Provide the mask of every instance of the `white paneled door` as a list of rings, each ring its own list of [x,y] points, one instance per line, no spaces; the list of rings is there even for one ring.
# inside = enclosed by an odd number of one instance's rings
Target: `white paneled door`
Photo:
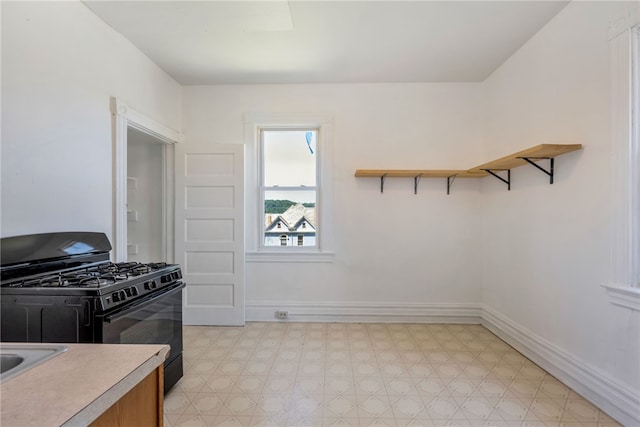
[[[244,204],[243,185],[244,145],[215,145],[191,148],[183,144],[176,144],[176,255],[175,260],[181,265],[186,286],[184,293],[184,323],[188,325],[243,325],[245,317],[244,302],[244,241],[243,228]]]

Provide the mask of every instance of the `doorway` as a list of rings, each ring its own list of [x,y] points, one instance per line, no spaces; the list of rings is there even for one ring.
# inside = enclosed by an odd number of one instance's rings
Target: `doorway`
[[[117,98],[111,98],[111,105],[113,137],[113,206],[112,261],[117,262],[136,261],[174,263],[174,217],[175,169],[174,160],[175,145],[181,141],[180,133],[132,109]]]
[[[128,126],[127,134],[127,260],[139,262],[167,262],[166,245],[166,217],[165,213],[166,199],[166,193],[165,142]]]

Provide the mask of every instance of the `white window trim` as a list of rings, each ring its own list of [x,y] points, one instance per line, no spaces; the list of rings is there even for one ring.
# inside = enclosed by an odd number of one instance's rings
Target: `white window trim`
[[[640,162],[640,7],[632,7],[626,16],[613,23],[611,29],[612,99],[612,189],[611,193],[612,233],[610,257],[611,269],[610,281],[604,285],[611,303],[634,310],[640,311],[640,173],[637,166]]]
[[[258,130],[259,134],[257,143],[259,154],[259,172],[258,179],[260,180],[259,187],[260,196],[259,205],[261,212],[265,202],[264,196],[267,191],[283,191],[287,192],[306,191],[314,191],[316,195],[315,208],[317,213],[322,207],[318,199],[322,191],[321,180],[322,172],[319,167],[324,145],[316,147],[316,185],[303,187],[295,186],[265,186],[261,178],[264,178],[264,150],[263,143],[264,131],[316,131],[316,135],[317,141],[321,141],[322,135],[319,128],[307,126],[290,126],[284,127],[260,126]],[[294,251],[298,251],[302,249],[296,245],[291,245],[279,246],[266,246],[264,243],[264,238],[267,227],[263,219],[260,223],[260,237],[257,250],[262,252],[271,250]],[[321,240],[322,236],[316,234],[316,244],[312,247],[306,247],[310,250],[316,250],[322,246]],[[316,217],[316,229],[320,229],[322,225],[318,226],[318,220]]]
[[[259,114],[245,114],[244,121],[244,135],[247,148],[245,175],[246,188],[245,195],[246,217],[246,262],[333,262],[334,256],[332,251],[333,243],[333,120],[330,115],[309,113]],[[260,128],[292,129],[306,127],[318,129],[320,145],[318,151],[317,167],[320,179],[319,185],[320,191],[317,195],[318,210],[316,214],[318,225],[317,247],[263,247],[261,243],[264,219],[260,202]]]

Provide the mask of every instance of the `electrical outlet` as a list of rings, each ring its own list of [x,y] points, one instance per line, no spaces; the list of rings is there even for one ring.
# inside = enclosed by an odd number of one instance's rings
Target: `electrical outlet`
[[[288,317],[288,312],[286,311],[277,311],[275,312],[275,316],[277,319],[281,319],[286,320]]]

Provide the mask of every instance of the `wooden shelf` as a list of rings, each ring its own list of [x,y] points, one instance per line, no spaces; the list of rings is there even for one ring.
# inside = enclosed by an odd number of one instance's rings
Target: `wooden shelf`
[[[488,175],[486,171],[472,172],[465,170],[364,170],[360,169],[356,170],[355,177],[370,177],[374,178],[389,177],[397,178],[398,177],[411,178],[415,177],[436,178],[446,178],[454,176],[462,178],[480,178]]]
[[[543,144],[521,151],[475,167],[468,171],[475,172],[485,171],[506,184],[509,191],[511,184],[511,169],[517,167],[527,164],[530,164],[544,173],[550,178],[550,184],[553,184],[554,176],[554,158],[559,155],[578,150],[582,148],[581,144],[560,145],[554,144]],[[538,165],[535,160],[550,159],[550,166],[548,170]],[[505,178],[497,174],[496,171],[507,171],[507,177]]]
[[[554,144],[542,144],[537,146],[527,149],[469,169],[469,172],[480,172],[488,170],[509,170],[529,163],[525,159],[537,160],[538,159],[550,159],[563,154],[581,149],[581,144],[560,145]]]
[[[554,168],[554,157],[563,154],[581,149],[582,144],[541,144],[475,167],[467,170],[379,170],[357,169],[354,177],[380,178],[380,188],[383,193],[385,178],[414,178],[414,193],[417,194],[418,180],[422,178],[447,178],[447,194],[450,193],[451,186],[455,178],[480,178],[491,175],[506,183],[510,191],[510,169],[528,164],[532,165],[546,174],[550,177],[550,183],[553,184]],[[546,170],[534,162],[542,159],[550,159],[550,169]],[[507,171],[507,179],[498,175],[495,171]]]

